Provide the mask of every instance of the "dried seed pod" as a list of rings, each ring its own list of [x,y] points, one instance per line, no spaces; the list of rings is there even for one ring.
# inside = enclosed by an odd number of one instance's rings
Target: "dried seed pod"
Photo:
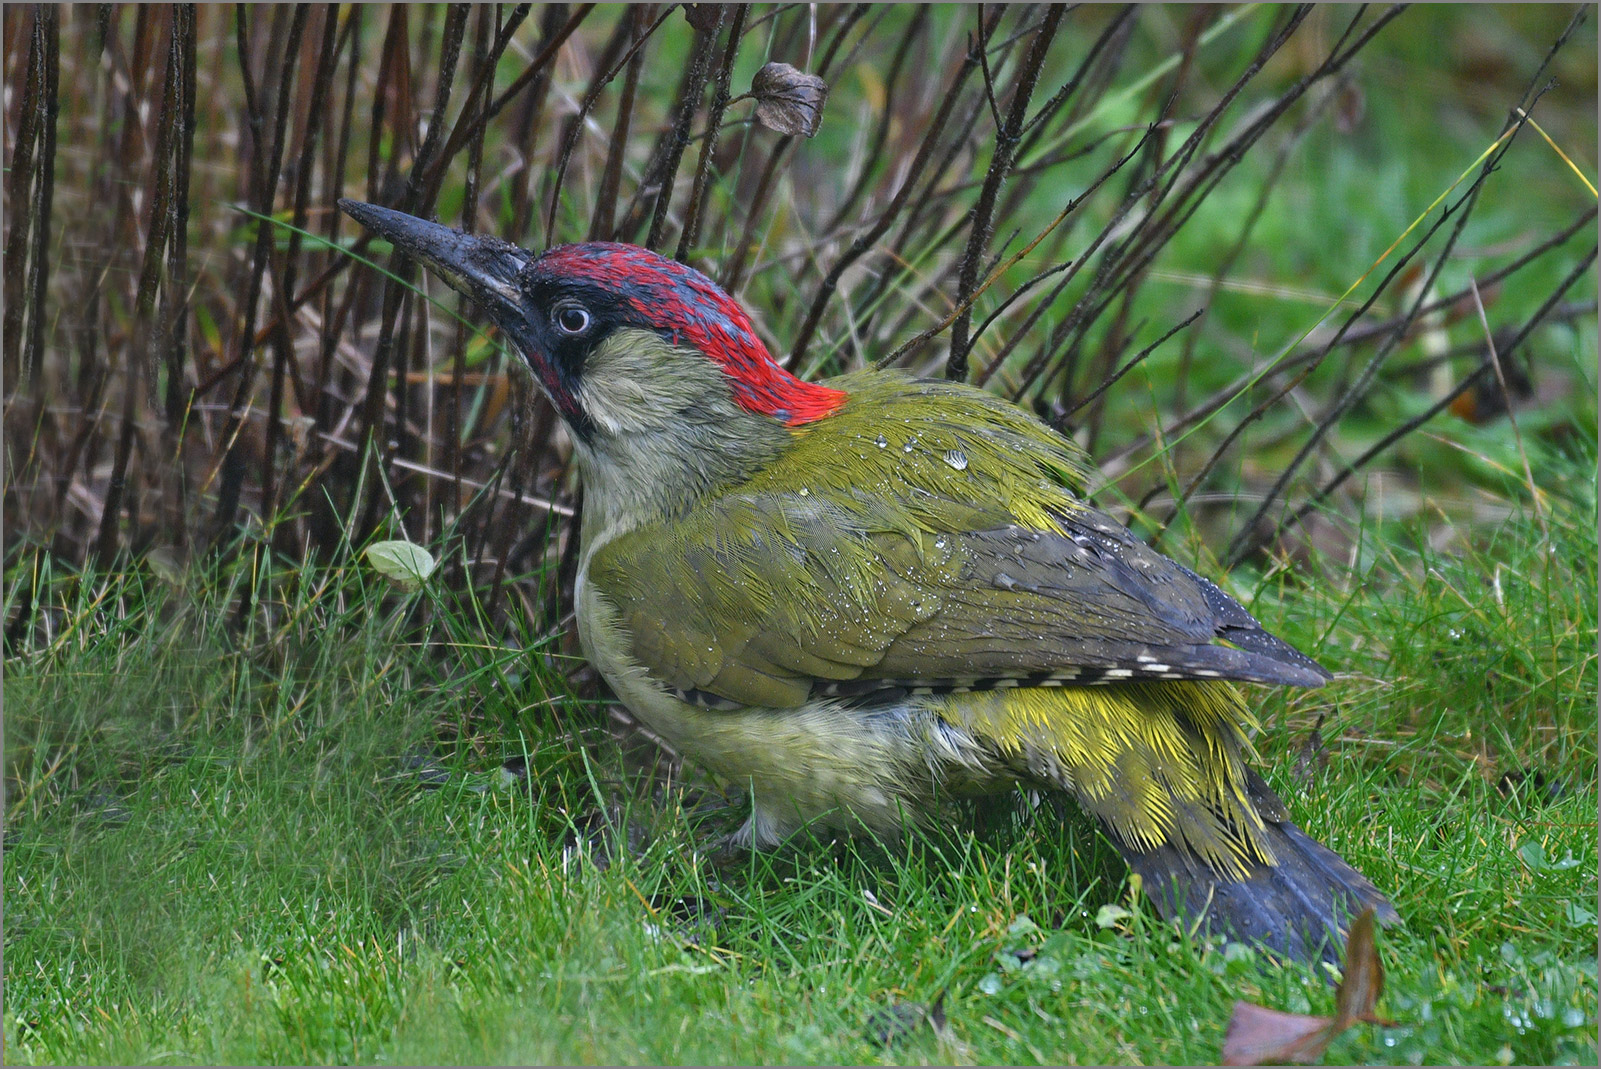
[[[763,125],[782,134],[814,137],[821,123],[821,114],[830,89],[822,78],[801,71],[786,63],[770,62],[758,70],[752,80],[751,94],[756,100],[756,118]]]

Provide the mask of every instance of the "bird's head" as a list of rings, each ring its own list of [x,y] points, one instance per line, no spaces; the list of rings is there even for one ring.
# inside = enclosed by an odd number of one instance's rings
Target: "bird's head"
[[[344,199],[339,207],[474,300],[510,339],[565,422],[580,439],[723,421],[743,413],[792,428],[827,416],[844,404],[844,392],[796,379],[774,361],[739,304],[701,272],[635,245],[595,242],[558,246],[538,256],[494,237],[467,234],[399,212]]]

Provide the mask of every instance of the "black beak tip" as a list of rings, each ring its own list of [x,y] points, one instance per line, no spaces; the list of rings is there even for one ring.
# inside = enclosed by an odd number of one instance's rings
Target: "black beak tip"
[[[401,251],[422,259],[426,263],[453,264],[459,257],[458,241],[462,236],[446,227],[406,213],[379,205],[341,197],[337,202],[340,209],[363,226]]]
[[[381,206],[346,198],[340,198],[337,202],[339,209],[365,227],[377,231],[382,234],[386,233],[385,223],[388,217],[399,216],[405,218],[403,214]]]
[[[516,278],[528,255],[509,244],[487,236],[465,234],[444,225],[375,204],[342,198],[337,201],[339,208],[363,226],[390,243],[395,249],[422,263],[455,289],[479,301],[487,307],[515,306],[518,301]]]

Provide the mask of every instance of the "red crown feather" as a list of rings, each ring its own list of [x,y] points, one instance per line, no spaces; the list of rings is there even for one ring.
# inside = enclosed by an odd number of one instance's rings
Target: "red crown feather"
[[[675,343],[692,345],[718,364],[730,379],[735,400],[744,408],[797,427],[838,411],[848,397],[843,391],[800,380],[778,365],[756,334],[744,308],[701,272],[638,246],[623,243],[593,242],[554,247],[536,260],[528,269],[533,275],[591,282],[615,296],[629,319],[658,330]]]

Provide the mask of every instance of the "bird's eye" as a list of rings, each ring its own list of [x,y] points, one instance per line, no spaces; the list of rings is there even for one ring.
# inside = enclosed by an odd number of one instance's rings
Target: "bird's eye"
[[[591,323],[591,314],[585,309],[576,305],[565,305],[557,310],[555,316],[555,323],[559,330],[568,335],[579,335],[587,331]]]

